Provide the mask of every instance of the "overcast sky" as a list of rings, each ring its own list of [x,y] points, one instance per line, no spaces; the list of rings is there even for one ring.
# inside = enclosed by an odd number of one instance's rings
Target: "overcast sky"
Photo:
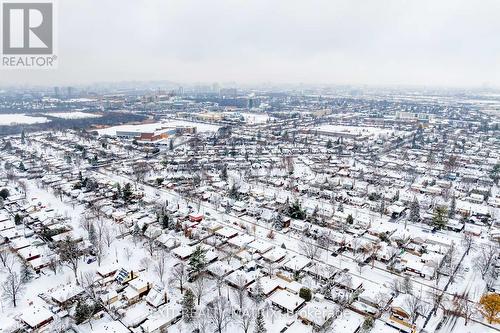
[[[144,0],[58,0],[58,46],[59,68],[53,71],[0,71],[0,84],[40,84],[55,85],[130,80],[167,80],[179,82],[216,82],[233,81],[241,83],[310,83],[449,86],[480,86],[484,84],[500,87],[500,0],[363,0]]]

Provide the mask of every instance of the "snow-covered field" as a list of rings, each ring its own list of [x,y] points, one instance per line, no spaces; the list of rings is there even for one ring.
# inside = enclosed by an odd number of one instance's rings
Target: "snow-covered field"
[[[259,124],[266,123],[269,119],[269,115],[265,114],[257,113],[241,113],[241,114],[244,118],[246,123],[251,124]]]
[[[94,118],[98,118],[102,116],[98,114],[97,114],[81,112],[80,111],[77,111],[73,112],[60,112],[48,113],[45,115],[49,116],[64,119],[77,119]]]
[[[30,124],[45,123],[51,121],[44,117],[36,117],[28,116],[24,114],[0,114],[0,125],[11,125],[26,124]]]
[[[320,131],[332,133],[332,134],[337,133],[343,133],[355,135],[372,136],[372,135],[377,136],[383,136],[383,135],[387,136],[397,132],[395,130],[373,127],[361,127],[357,126],[335,125],[322,125],[313,129]]]
[[[101,135],[116,135],[117,131],[131,131],[142,132],[153,131],[159,129],[163,127],[190,126],[195,126],[198,132],[216,132],[219,128],[219,126],[210,124],[194,122],[178,120],[167,120],[165,121],[147,124],[133,125],[126,125],[114,126],[99,130],[98,133]]]

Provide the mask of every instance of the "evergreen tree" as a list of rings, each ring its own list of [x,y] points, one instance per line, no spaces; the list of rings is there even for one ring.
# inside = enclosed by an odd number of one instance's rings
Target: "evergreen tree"
[[[283,229],[284,228],[283,217],[281,213],[279,213],[275,216],[274,221],[274,225],[275,229],[279,231]]]
[[[339,212],[343,212],[344,211],[343,204],[344,203],[340,202],[337,209]]]
[[[6,188],[2,188],[4,189],[0,190],[0,198],[1,196],[3,200],[4,198],[4,200],[8,198],[10,194],[9,190]]]
[[[257,305],[261,303],[265,298],[264,292],[262,284],[260,277],[258,277],[255,283],[255,286],[252,293],[252,298]]]
[[[333,146],[332,141],[330,138],[327,142],[326,147],[327,149],[331,149]]]
[[[121,198],[123,196],[122,191],[121,184],[119,183],[118,182],[116,186],[117,190],[117,197]]]
[[[168,214],[164,213],[163,214],[161,217],[161,221],[160,219],[161,224],[164,229],[170,229],[170,218]]]
[[[447,208],[442,206],[439,206],[434,209],[434,215],[432,220],[433,224],[437,229],[441,229],[444,228],[447,222],[446,218],[447,216]]]
[[[135,244],[139,238],[141,234],[141,231],[138,224],[136,222],[133,227],[132,236]]]
[[[401,191],[397,190],[393,199],[393,201],[398,201],[400,197],[400,192]]]
[[[206,250],[202,249],[203,248],[199,245],[198,245],[195,250],[190,257],[189,261],[190,271],[192,273],[197,274],[203,270],[205,268],[206,264],[206,257],[205,259]]]
[[[182,305],[182,314],[184,321],[188,323],[192,322],[194,318],[195,306],[195,296],[191,289],[186,289],[186,290],[183,297],[181,305]]]
[[[352,215],[350,214],[349,214],[346,219],[346,222],[349,224],[353,224],[354,220]]]
[[[174,149],[173,139],[170,139],[169,142],[169,150],[171,151],[175,150]]]
[[[24,144],[25,142],[25,133],[24,128],[21,133],[21,143]]]
[[[223,165],[223,166],[221,170],[220,178],[225,181],[227,181],[228,177],[227,169],[227,165]]]
[[[380,212],[380,216],[384,216],[383,215],[385,212],[385,199],[382,195],[382,197],[379,210]]]
[[[235,183],[233,183],[228,194],[230,198],[237,200],[239,199],[239,191],[238,193],[239,188],[237,187]]]
[[[500,163],[497,163],[492,169],[490,172],[490,177],[496,184],[500,178]]]
[[[292,218],[303,220],[305,219],[306,215],[305,211],[303,210],[298,200],[298,198],[289,208],[289,216]]]
[[[95,246],[97,243],[97,235],[94,224],[92,223],[90,223],[88,233],[89,242],[93,245]]]
[[[449,210],[448,215],[449,218],[453,218],[455,216],[456,210],[456,200],[454,194],[451,199],[451,202]]]
[[[14,217],[14,219],[15,225],[19,225],[22,224],[23,219],[17,212]]]
[[[310,289],[308,288],[302,287],[299,291],[299,297],[303,298],[306,301],[310,301],[312,298],[312,293]]]
[[[29,265],[24,262],[23,263],[21,269],[21,281],[22,283],[26,283],[32,280],[34,274],[32,269]]]
[[[83,300],[82,300],[77,303],[77,305],[75,311],[75,320],[76,324],[79,324],[84,322],[89,319],[94,314],[95,310],[95,305],[89,303]]]
[[[126,183],[124,187],[122,192],[122,196],[124,201],[128,202],[131,196],[132,196],[132,192],[131,185],[130,183]]]
[[[414,197],[412,202],[410,206],[409,219],[410,221],[414,222],[418,222],[420,219],[420,206],[418,201],[416,197]]]
[[[265,327],[265,323],[262,311],[259,310],[257,315],[256,320],[255,326],[254,333],[266,333],[267,331]]]

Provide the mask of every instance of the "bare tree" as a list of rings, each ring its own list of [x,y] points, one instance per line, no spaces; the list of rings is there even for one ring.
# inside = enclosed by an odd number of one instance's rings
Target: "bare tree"
[[[334,244],[334,240],[332,236],[330,231],[327,233],[323,233],[319,239],[318,237],[318,245],[324,248],[326,251],[328,255],[327,256],[327,264],[328,262],[328,258],[331,256],[329,255],[330,247]]]
[[[106,250],[104,246],[103,238],[101,237],[96,237],[94,241],[93,239],[93,251],[97,259],[98,265],[99,267],[101,264],[102,260],[106,253]]]
[[[56,276],[59,266],[59,261],[57,257],[55,256],[51,256],[48,263],[48,267]]]
[[[479,251],[479,253],[474,262],[474,265],[476,269],[478,269],[481,274],[483,279],[484,279],[488,272],[490,268],[494,258],[497,253],[497,247],[491,244],[487,244],[489,245],[484,245]]]
[[[218,291],[218,295],[220,298],[221,294],[221,291],[222,287],[224,284],[225,276],[223,268],[220,266],[216,266],[214,269],[213,273],[214,278]]]
[[[239,275],[237,278],[237,283],[235,284],[239,287],[233,289],[236,300],[239,307],[240,314],[241,312],[242,314],[245,303],[245,298],[246,290],[245,286],[246,284],[246,280],[244,275]]]
[[[409,312],[410,317],[412,324],[414,324],[422,308],[422,301],[420,296],[418,295],[407,295],[405,300],[404,303]]]
[[[475,242],[474,236],[470,233],[468,232],[464,232],[462,236],[462,240],[461,241],[462,245],[465,249],[466,253],[466,255],[469,255],[470,250],[474,248]]]
[[[102,230],[103,238],[104,242],[108,248],[109,248],[114,240],[114,234],[112,229],[107,226],[104,226]]]
[[[172,280],[178,283],[181,293],[182,294],[184,290],[183,291],[183,286],[188,277],[188,271],[186,265],[182,262],[174,266],[172,272],[171,271],[172,279]]]
[[[87,214],[82,215],[80,219],[80,225],[87,233],[89,237],[91,229],[92,228],[94,220],[94,217],[90,214],[87,213]]]
[[[207,286],[206,283],[206,278],[204,273],[200,273],[194,283],[192,285],[192,289],[197,299],[197,304],[200,305],[202,297],[204,293]]]
[[[153,257],[155,253],[155,252],[158,248],[158,247],[154,239],[150,238],[147,238],[146,244],[146,248],[151,257]]]
[[[6,280],[2,283],[1,287],[3,292],[2,293],[5,299],[6,299],[12,303],[15,308],[17,306],[17,302],[21,294],[24,289],[24,285],[22,283],[21,279],[16,272],[10,272],[8,275]]]
[[[79,261],[81,254],[81,250],[77,242],[73,241],[68,237],[60,243],[57,252],[62,263],[68,267],[73,271],[77,285],[79,285],[78,274]]]
[[[6,270],[10,273],[12,273],[16,260],[12,253],[7,247],[4,247],[0,249],[0,262],[4,268]]]
[[[221,297],[217,297],[216,299],[207,304],[207,315],[210,320],[213,324],[215,329],[217,333],[222,333],[228,324],[231,317],[231,313],[230,306],[225,298]]]
[[[318,256],[319,252],[319,248],[317,244],[312,242],[304,237],[299,244],[299,247],[302,253],[308,258],[312,260],[315,260]]]
[[[371,260],[372,267],[373,269],[375,261],[377,258],[377,256],[381,248],[381,245],[378,243],[372,243],[369,248],[369,252]]]
[[[356,237],[352,239],[351,243],[352,249],[355,255],[356,254],[357,254],[359,249],[361,246],[361,240],[358,238]]]
[[[250,313],[242,313],[238,318],[238,323],[243,332],[243,333],[247,333],[249,332],[252,325],[252,323],[254,320],[253,315]]]
[[[453,310],[456,315],[464,318],[465,322],[465,326],[466,326],[475,312],[475,304],[469,301],[469,296],[468,292],[465,292],[461,294],[455,294],[452,302],[453,306]]]
[[[266,267],[267,273],[271,278],[274,274],[276,269],[276,263],[269,261],[270,262],[266,262]]]
[[[124,254],[127,259],[127,261],[130,261],[130,259],[132,255],[132,253],[129,247],[125,247],[124,250]]]
[[[395,296],[399,295],[402,291],[402,288],[400,279],[396,278],[394,278],[389,284],[389,288]]]
[[[144,181],[145,177],[150,170],[150,167],[147,162],[141,161],[138,162],[133,164],[132,167],[132,171],[134,176],[137,183],[142,182]]]
[[[412,294],[413,292],[413,284],[409,276],[404,276],[403,280],[401,282],[401,291],[407,294]]]
[[[432,288],[432,287],[428,289],[427,293],[428,297],[432,302],[433,309],[438,309],[443,301],[443,295],[442,291],[437,288]]]
[[[86,293],[93,299],[91,300],[97,301],[98,297],[95,290],[94,285],[96,281],[96,272],[94,271],[87,271],[83,273],[81,273],[81,284]]]
[[[6,266],[8,258],[12,255],[8,248],[7,247],[4,247],[0,248],[0,262],[3,266],[4,267]]]
[[[153,263],[154,270],[162,284],[163,285],[164,284],[163,280],[166,272],[166,260],[165,256],[161,255],[160,255],[154,263],[154,265]]]

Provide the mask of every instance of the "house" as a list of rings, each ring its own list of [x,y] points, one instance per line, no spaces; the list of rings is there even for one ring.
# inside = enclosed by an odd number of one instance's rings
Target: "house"
[[[133,271],[128,271],[123,268],[121,268],[115,272],[114,279],[116,281],[120,284],[125,284],[131,280],[136,278],[138,275]]]
[[[390,309],[391,313],[387,321],[388,325],[398,329],[403,332],[412,333],[416,333],[416,326],[412,322],[412,317],[413,315],[406,305],[407,301],[406,299],[411,296],[404,294],[400,294],[393,299]]]
[[[20,319],[33,330],[38,329],[49,323],[53,320],[53,315],[51,311],[44,307],[38,306],[33,306],[25,309],[22,312]]]
[[[237,270],[227,275],[225,279],[229,285],[239,289],[246,288],[255,281],[255,280],[259,274],[259,272],[255,271],[246,272],[241,270]]]
[[[125,288],[124,293],[124,297],[130,305],[136,302],[140,299],[140,298],[148,293],[151,287],[150,283],[141,278],[137,278],[128,282],[128,286]]]
[[[118,301],[119,297],[119,295],[117,291],[113,289],[107,289],[109,290],[104,290],[102,294],[99,297],[100,301],[104,304],[106,304],[108,305]]]
[[[223,227],[215,231],[215,234],[223,239],[227,240],[235,237],[239,234],[238,233],[235,229],[227,227]]]
[[[306,267],[310,265],[311,261],[311,260],[305,257],[306,256],[297,255],[292,258],[284,263],[282,267],[286,270],[287,270],[291,272],[299,272],[303,271]]]
[[[97,268],[97,274],[102,278],[107,278],[114,275],[119,268],[119,266],[115,264],[110,264],[106,265],[102,265]]]
[[[261,240],[254,240],[254,241],[248,244],[248,248],[251,250],[260,254],[262,254],[270,250],[274,247],[274,245],[268,242]]]
[[[278,290],[272,294],[269,298],[272,304],[281,310],[285,312],[291,313],[295,313],[305,304],[305,300],[300,297],[299,296],[288,291],[282,290]]]
[[[167,332],[169,326],[170,326],[179,320],[182,317],[180,305],[176,304],[171,305],[169,304],[163,306],[159,308],[157,312],[153,314],[148,316],[147,320],[139,326],[140,330],[139,332],[148,333],[160,333]]]
[[[170,301],[169,300],[167,296],[167,289],[158,285],[154,284],[145,298],[145,299],[147,303],[148,304],[155,308],[158,308],[163,305]]]
[[[228,239],[227,243],[231,246],[235,248],[240,249],[246,248],[248,244],[252,243],[255,239],[255,237],[247,234],[241,234],[236,236],[229,239]]]
[[[328,301],[324,301],[313,300],[307,303],[303,308],[299,310],[297,314],[299,319],[305,324],[314,326],[318,330],[322,329],[328,321],[336,317],[343,311],[338,304]]]
[[[262,254],[262,257],[267,261],[272,263],[276,263],[279,262],[284,259],[287,253],[288,252],[284,249],[280,248],[274,248]]]
[[[51,290],[49,294],[53,301],[60,305],[65,305],[70,303],[79,296],[83,294],[84,291],[82,287],[71,284],[60,286]]]
[[[203,214],[198,214],[192,213],[188,215],[190,221],[193,222],[201,222],[203,219]]]
[[[334,319],[331,327],[331,331],[334,332],[351,333],[355,333],[359,332],[359,330],[364,320],[364,316],[349,309],[345,309],[342,313],[342,315]]]
[[[269,297],[272,293],[281,288],[281,283],[280,279],[267,276],[259,278],[261,286],[262,286],[263,294],[267,297]],[[250,295],[254,295],[255,289],[257,285],[257,280],[256,282],[252,284],[248,287],[248,291]]]

